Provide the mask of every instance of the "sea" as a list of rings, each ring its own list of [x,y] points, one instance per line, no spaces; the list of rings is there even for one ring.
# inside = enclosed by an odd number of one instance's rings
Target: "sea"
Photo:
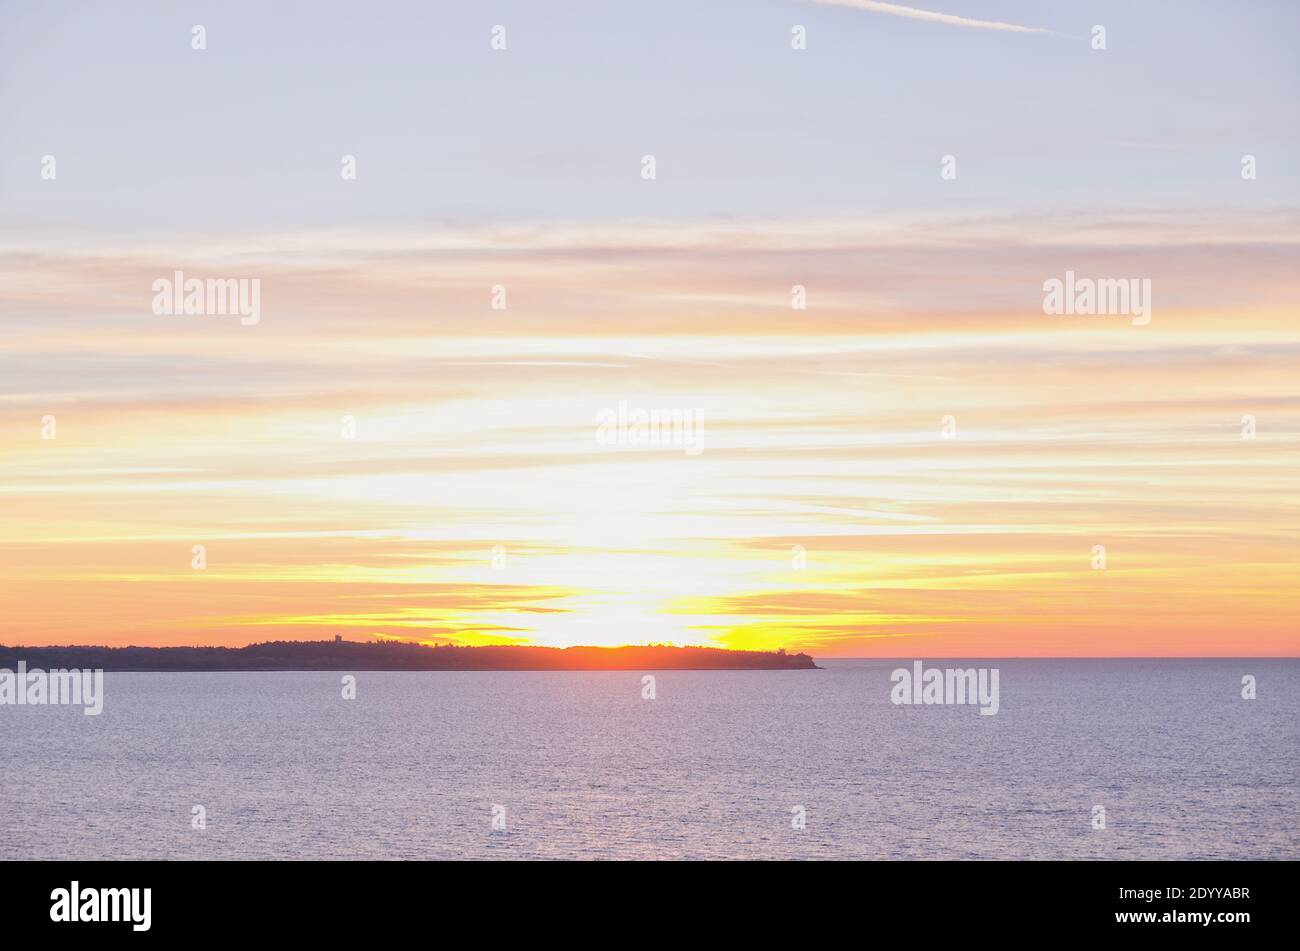
[[[777,671],[414,672],[344,672],[106,673],[102,714],[86,717],[80,707],[0,706],[0,859],[918,859],[1300,859],[1300,660],[932,660],[925,666],[997,668],[1000,701],[995,716],[969,705],[893,703],[894,669],[912,667],[910,660],[823,660],[824,669]],[[1253,678],[1254,699],[1243,698],[1243,678]]]

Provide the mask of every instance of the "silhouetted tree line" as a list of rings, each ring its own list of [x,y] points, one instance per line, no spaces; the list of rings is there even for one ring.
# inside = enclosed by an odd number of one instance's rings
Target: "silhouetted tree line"
[[[803,653],[745,651],[699,647],[645,646],[556,648],[506,645],[492,646],[425,645],[398,641],[275,641],[239,647],[109,647],[104,646],[0,647],[0,667],[11,669],[22,659],[29,669],[88,668],[133,671],[347,670],[578,670],[721,669],[817,669],[812,657]]]

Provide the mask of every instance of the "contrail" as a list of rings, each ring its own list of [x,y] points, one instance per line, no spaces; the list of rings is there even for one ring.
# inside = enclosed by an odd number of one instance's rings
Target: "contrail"
[[[967,18],[955,15],[923,10],[892,3],[882,2],[875,0],[810,0],[825,5],[834,5],[949,25],[1021,33],[1053,33],[1051,30],[1001,22]]]

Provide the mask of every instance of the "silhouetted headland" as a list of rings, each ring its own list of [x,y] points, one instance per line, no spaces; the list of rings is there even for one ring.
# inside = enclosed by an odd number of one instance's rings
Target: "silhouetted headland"
[[[529,646],[430,646],[394,641],[366,642],[334,641],[277,641],[239,647],[107,647],[98,646],[0,647],[0,668],[14,669],[18,661],[24,661],[29,669],[102,669],[108,671],[161,671],[184,672],[227,671],[393,670],[426,671],[453,670],[758,670],[820,669],[806,653],[766,652],[697,647],[646,646],[553,648]]]

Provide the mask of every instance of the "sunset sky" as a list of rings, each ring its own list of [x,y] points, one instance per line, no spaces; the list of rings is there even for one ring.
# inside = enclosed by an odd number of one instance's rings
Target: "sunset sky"
[[[490,11],[395,3],[385,18],[350,4],[180,4],[146,16],[88,5],[77,22],[33,2],[3,2],[0,70],[0,644],[226,644],[331,636],[542,645],[668,643],[807,650],[817,656],[1300,655],[1300,256],[1297,9],[1290,4],[921,2],[961,23],[843,3],[498,4]],[[174,274],[261,280],[261,318],[154,315],[152,283]],[[1152,318],[1044,315],[1043,283],[1066,274],[1151,280]],[[698,412],[702,450],[601,445],[596,419],[621,404]],[[190,49],[192,23],[207,26],[207,50]],[[1107,25],[1107,49],[1089,48],[1092,25]],[[808,49],[789,48],[794,24],[807,26]],[[341,156],[356,155],[357,180],[340,178]],[[507,25],[507,50],[488,46],[496,23]],[[941,156],[956,156],[957,180],[940,178]],[[1242,180],[1244,154],[1257,157],[1258,178]],[[807,309],[791,308],[793,285],[806,287]],[[492,309],[493,286],[507,288],[507,309]],[[57,158],[57,178],[41,178],[44,155]]]

